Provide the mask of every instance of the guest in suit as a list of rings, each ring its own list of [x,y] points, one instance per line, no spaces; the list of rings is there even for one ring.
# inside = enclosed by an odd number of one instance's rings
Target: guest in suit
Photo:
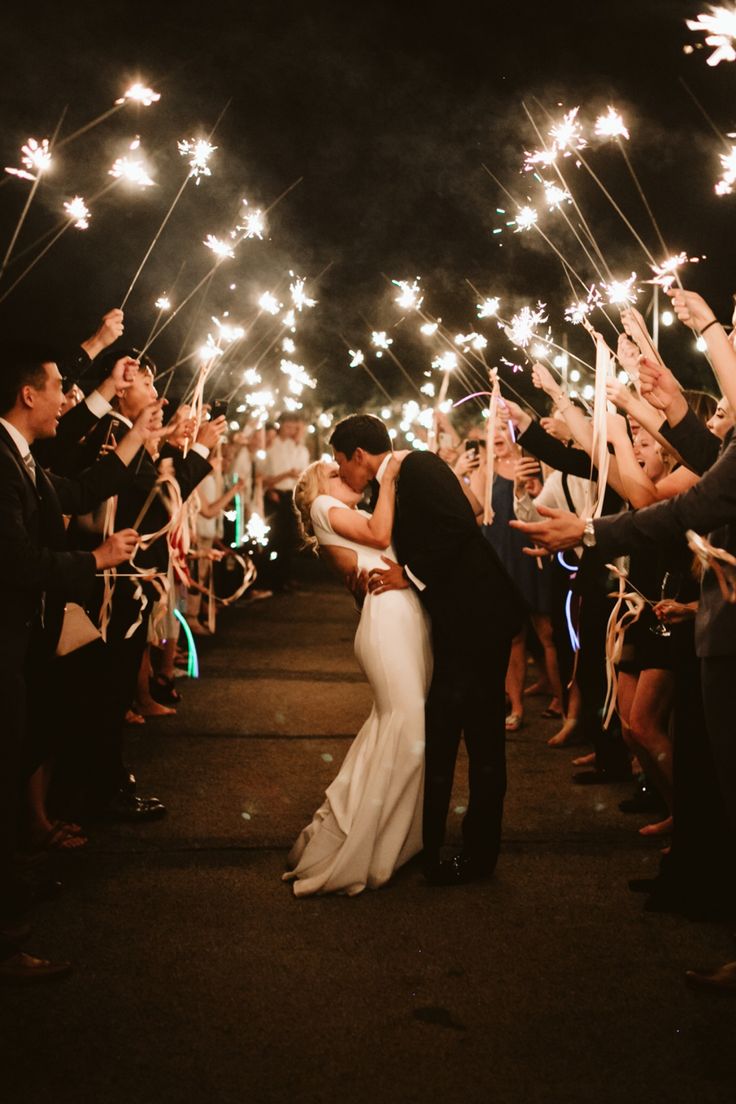
[[[59,636],[66,600],[84,601],[98,571],[119,564],[132,555],[138,536],[131,528],[117,533],[89,552],[68,551],[63,515],[87,512],[105,498],[121,489],[128,477],[126,466],[146,439],[151,411],[143,411],[130,442],[75,482],[48,474],[34,462],[30,447],[36,441],[55,434],[64,399],[61,374],[51,357],[43,351],[28,348],[7,356],[0,379],[0,601],[4,615],[0,631],[0,692],[6,708],[6,722],[0,748],[0,895],[6,928],[23,908],[25,887],[16,880],[13,863],[23,771],[28,765],[30,751],[27,740],[27,698],[44,693],[45,676]],[[0,936],[0,975],[33,979],[64,972],[66,964],[53,964],[18,953]]]
[[[416,451],[405,459],[399,476],[393,541],[401,563],[387,562],[387,571],[376,573],[369,583],[373,592],[414,586],[432,619],[434,673],[426,708],[426,757],[423,826],[423,858],[425,877],[434,884],[455,884],[492,874],[498,857],[506,782],[504,681],[512,638],[521,625],[523,601],[490,545],[483,538],[469,502],[451,468],[432,453]],[[380,481],[391,455],[391,441],[384,423],[370,415],[352,415],[338,424],[330,440],[343,478],[355,491],[363,491],[373,477]],[[457,753],[461,733],[469,755],[469,805],[463,823],[463,853],[449,862],[440,861]]]

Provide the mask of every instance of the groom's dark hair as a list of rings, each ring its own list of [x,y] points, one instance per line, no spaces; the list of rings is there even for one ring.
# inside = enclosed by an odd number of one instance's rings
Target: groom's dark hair
[[[372,455],[378,455],[392,450],[392,442],[385,424],[377,416],[366,414],[357,414],[346,417],[337,424],[330,439],[330,443],[334,451],[343,453],[350,460],[356,449],[361,448]]]

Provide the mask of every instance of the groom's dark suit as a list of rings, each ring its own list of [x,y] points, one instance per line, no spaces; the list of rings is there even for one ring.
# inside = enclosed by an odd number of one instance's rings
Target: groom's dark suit
[[[425,585],[418,593],[433,622],[434,673],[426,708],[426,765],[423,831],[425,859],[429,865],[437,860],[443,842],[460,734],[464,735],[469,758],[469,805],[463,823],[464,853],[490,871],[498,855],[506,780],[505,751],[505,678],[511,639],[521,626],[523,601],[492,547],[483,538],[470,505],[454,473],[441,459],[427,451],[409,454],[400,468],[393,538],[397,556],[414,581]]]

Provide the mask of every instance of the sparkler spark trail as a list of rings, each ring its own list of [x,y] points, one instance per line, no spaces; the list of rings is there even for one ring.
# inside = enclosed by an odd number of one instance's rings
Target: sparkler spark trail
[[[728,153],[724,155],[719,155],[722,166],[722,175],[720,179],[716,184],[714,189],[717,195],[721,196],[729,194],[733,192],[736,181],[736,145],[733,145]]]
[[[423,297],[420,292],[419,283],[419,276],[411,284],[407,281],[401,280],[392,280],[391,283],[399,288],[400,294],[396,297],[395,301],[400,308],[407,310],[419,310],[423,302]]]
[[[620,307],[624,307],[632,305],[636,300],[638,296],[638,289],[634,286],[637,278],[636,273],[632,273],[630,277],[626,280],[613,280],[607,283],[603,281],[601,285],[606,295],[608,304]]]
[[[579,107],[575,107],[565,114],[561,123],[553,125],[550,129],[549,136],[552,140],[555,150],[562,152],[564,156],[568,156],[573,152],[581,150],[587,146],[587,141],[583,133],[582,127],[577,118]]]
[[[45,138],[39,142],[32,136],[21,148],[21,164],[25,166],[25,169],[9,167],[5,167],[5,172],[26,180],[35,181],[50,168],[52,160],[49,139]]]
[[[596,121],[594,131],[595,135],[602,138],[620,138],[629,139],[630,135],[621,115],[617,112],[613,106],[608,106],[607,114],[599,116]]]
[[[536,335],[535,331],[537,326],[547,321],[546,308],[545,304],[538,302],[536,310],[526,306],[519,312],[513,316],[508,324],[499,323],[513,345],[526,349]]]
[[[480,319],[496,316],[500,307],[500,299],[497,297],[490,297],[477,304],[477,314]]]
[[[686,24],[689,29],[706,34],[705,43],[714,48],[714,52],[708,57],[707,62],[708,66],[716,66],[722,61],[736,61],[736,50],[733,45],[736,40],[736,8],[715,7],[710,6],[711,15],[701,13],[696,20],[686,20]]]
[[[234,251],[233,246],[212,234],[208,234],[203,243],[221,260],[234,257]]]
[[[125,104],[128,101],[135,102],[147,107],[160,100],[161,96],[150,88],[144,87],[140,82],[136,82],[128,89],[124,92],[123,96],[115,101],[116,106]]]
[[[305,290],[305,280],[301,277],[295,277],[289,289],[294,307],[300,312],[305,308],[313,308],[316,304],[317,300],[307,297]],[[290,276],[294,276],[294,272],[290,272]]]
[[[177,144],[180,155],[189,158],[189,178],[194,178],[197,185],[199,185],[201,176],[211,176],[211,170],[208,163],[211,156],[217,148],[205,139],[193,139],[180,140]]]
[[[89,225],[90,212],[83,198],[79,196],[75,196],[72,200],[63,203],[63,207],[67,216],[76,228],[83,230],[87,229]]]
[[[283,305],[277,299],[271,292],[265,291],[258,300],[259,307],[264,311],[274,316],[278,314]]]

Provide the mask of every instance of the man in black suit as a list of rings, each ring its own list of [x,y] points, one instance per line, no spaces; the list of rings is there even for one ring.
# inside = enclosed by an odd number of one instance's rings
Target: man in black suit
[[[128,477],[126,466],[147,438],[153,420],[150,409],[143,413],[130,441],[76,481],[47,474],[33,459],[30,448],[35,441],[55,434],[63,401],[62,378],[53,359],[42,351],[26,349],[5,361],[0,379],[0,626],[0,695],[6,715],[0,748],[0,930],[23,907],[23,888],[15,879],[13,867],[20,794],[26,753],[27,705],[30,696],[45,693],[45,676],[56,648],[67,600],[83,601],[99,571],[126,561],[135,549],[137,534],[131,528],[117,533],[89,553],[67,549],[64,516],[85,513],[122,488]],[[0,977],[42,978],[60,972],[59,966],[13,952],[0,931]]]
[[[398,480],[393,540],[400,564],[387,560],[387,570],[373,574],[368,584],[373,592],[414,586],[432,620],[434,671],[426,708],[425,791],[423,817],[423,861],[426,878],[436,884],[456,884],[493,873],[499,852],[506,779],[505,746],[505,679],[511,640],[521,625],[523,601],[491,546],[483,539],[471,506],[453,472],[433,453],[416,451],[404,459]],[[380,481],[393,449],[385,424],[372,415],[353,415],[338,423],[330,440],[343,478],[355,491],[363,491],[372,478]],[[463,733],[469,757],[469,802],[463,822],[463,853],[450,862],[440,861],[459,741]]]

